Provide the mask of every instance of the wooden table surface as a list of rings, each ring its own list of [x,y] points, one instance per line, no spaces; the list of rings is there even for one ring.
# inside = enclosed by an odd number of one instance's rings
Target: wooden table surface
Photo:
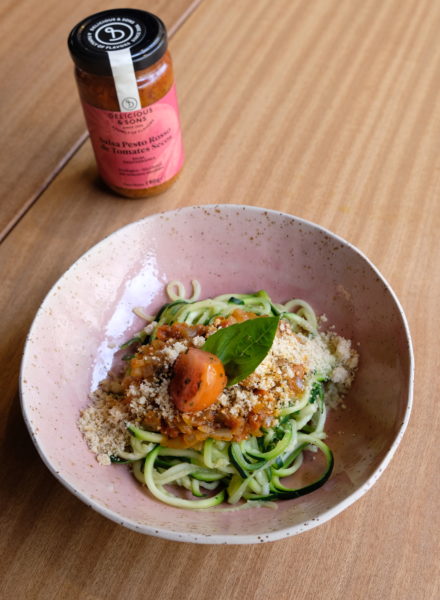
[[[0,224],[4,234],[0,249],[0,341],[1,373],[0,430],[1,474],[0,598],[10,599],[116,599],[123,598],[198,599],[411,600],[440,598],[439,424],[438,393],[440,382],[438,339],[440,291],[440,3],[436,0],[187,0],[131,2],[160,14],[172,32],[170,47],[174,59],[187,158],[181,178],[165,195],[133,202],[113,195],[99,183],[74,84],[65,39],[73,23],[91,12],[122,5],[118,2],[11,0],[2,4],[0,64],[3,138]],[[396,455],[380,480],[365,496],[333,520],[295,538],[258,546],[200,546],[175,543],[138,534],[110,522],[81,503],[53,478],[36,453],[23,422],[18,401],[18,374],[25,337],[39,304],[58,277],[90,246],[122,225],[158,211],[193,204],[230,202],[256,205],[286,211],[325,226],[355,244],[371,258],[394,288],[409,318],[416,356],[415,404],[410,424]]]

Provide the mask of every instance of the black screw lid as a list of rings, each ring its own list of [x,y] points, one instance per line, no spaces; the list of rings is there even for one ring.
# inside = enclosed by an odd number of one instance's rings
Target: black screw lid
[[[135,71],[145,69],[157,62],[165,53],[167,49],[167,32],[164,24],[157,16],[145,11],[134,9],[114,9],[97,13],[86,18],[76,25],[70,33],[68,39],[68,46],[73,60],[78,67],[86,71],[101,75],[111,75],[112,73],[107,52],[129,48],[131,53]]]

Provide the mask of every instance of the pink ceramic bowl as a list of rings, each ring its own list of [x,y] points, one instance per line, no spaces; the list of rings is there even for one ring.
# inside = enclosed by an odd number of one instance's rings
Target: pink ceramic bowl
[[[41,457],[53,474],[85,503],[111,519],[136,531],[175,540],[203,543],[254,543],[279,539],[305,531],[333,517],[367,492],[386,468],[402,437],[410,415],[413,380],[413,359],[409,329],[402,308],[386,281],[368,259],[349,243],[318,226],[287,214],[242,205],[199,206],[151,216],[116,231],[82,256],[53,287],[37,313],[26,343],[21,374],[21,393],[24,418]],[[329,445],[335,453],[335,470],[324,487],[307,496],[279,503],[277,510],[256,507],[240,511],[219,509],[192,511],[160,504],[121,466],[101,467],[88,450],[76,425],[80,409],[88,403],[87,396],[106,374],[117,346],[142,324],[131,310],[140,305],[153,314],[165,301],[164,285],[177,278],[187,285],[194,277],[202,283],[202,298],[229,292],[247,292],[265,289],[278,303],[297,296],[310,301],[319,315],[324,312],[339,333],[359,344],[360,368],[344,409],[332,412],[327,428]]]

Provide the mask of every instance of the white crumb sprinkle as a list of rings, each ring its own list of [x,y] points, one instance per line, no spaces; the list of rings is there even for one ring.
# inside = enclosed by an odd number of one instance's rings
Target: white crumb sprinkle
[[[202,347],[206,340],[205,341],[205,337],[201,336],[195,336],[192,341],[193,341],[193,345],[198,348]]]
[[[110,465],[111,463],[110,457],[106,454],[98,454],[96,458],[99,464],[106,466]]]
[[[161,352],[164,356],[169,362],[174,363],[178,356],[179,356],[179,352],[173,347],[167,347]]]
[[[348,370],[341,366],[338,366],[333,369],[331,376],[331,378],[334,383],[344,383],[347,379],[349,375]]]
[[[336,357],[343,361],[349,360],[351,352],[351,344],[350,340],[338,336],[336,347]]]
[[[161,352],[162,354],[167,360],[170,364],[174,363],[179,355],[187,350],[187,346],[181,342],[177,341],[171,346],[166,346]]]
[[[81,412],[78,422],[79,427],[83,434],[90,449],[97,455],[104,455],[116,454],[124,449],[128,440],[128,436],[125,425],[125,419],[127,415],[119,401],[112,394],[105,392],[102,388],[98,388],[92,395],[93,403]]]

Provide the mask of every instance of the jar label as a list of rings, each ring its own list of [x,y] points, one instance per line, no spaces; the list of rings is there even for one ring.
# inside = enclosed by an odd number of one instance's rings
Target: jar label
[[[107,183],[116,187],[128,189],[145,189],[161,185],[176,175],[183,165],[184,157],[175,85],[174,84],[164,97],[153,104],[139,110],[124,112],[110,111],[97,108],[83,102],[83,108],[100,174]]]

